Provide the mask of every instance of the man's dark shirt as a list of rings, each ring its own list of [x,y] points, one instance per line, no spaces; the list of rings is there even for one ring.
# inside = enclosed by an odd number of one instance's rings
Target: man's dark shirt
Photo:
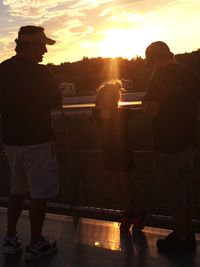
[[[46,66],[42,65],[14,56],[0,64],[0,110],[2,118],[2,134],[3,132],[2,140],[4,144],[20,146],[33,145],[49,142],[53,137],[51,115],[51,109],[61,105],[61,95],[52,74]]]
[[[200,97],[200,85],[198,79],[192,71],[182,65],[174,63],[175,64],[170,64],[158,70],[152,75],[147,93],[144,100],[160,103],[160,109],[158,115],[153,120],[153,141],[155,150],[166,153],[175,152],[180,152],[190,147],[195,143],[196,135],[196,104]]]

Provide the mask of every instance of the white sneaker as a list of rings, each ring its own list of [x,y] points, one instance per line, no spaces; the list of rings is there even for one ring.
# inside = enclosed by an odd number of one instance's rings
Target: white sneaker
[[[21,240],[18,236],[17,234],[16,237],[11,238],[5,237],[4,236],[3,243],[2,254],[7,255],[14,255],[22,250],[22,244]]]
[[[57,250],[57,244],[55,240],[47,240],[42,237],[40,241],[35,245],[34,246],[30,244],[26,247],[25,255],[25,259],[28,261],[33,261],[38,259],[45,255],[51,254],[52,253]]]

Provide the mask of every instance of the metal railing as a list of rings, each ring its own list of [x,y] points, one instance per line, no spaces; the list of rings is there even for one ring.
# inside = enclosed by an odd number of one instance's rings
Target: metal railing
[[[93,217],[102,217],[106,218],[118,216],[121,206],[120,199],[115,190],[115,186],[111,182],[103,170],[102,163],[100,144],[97,132],[92,127],[90,120],[90,114],[91,110],[87,108],[75,111],[68,109],[53,112],[53,119],[57,156],[60,167],[59,175],[60,191],[57,197],[52,200],[50,209],[71,214],[78,211]],[[132,139],[132,147],[135,155],[136,167],[134,171],[136,180],[140,187],[142,192],[145,206],[153,213],[166,215],[166,212],[160,203],[156,196],[154,180],[153,155],[152,149],[151,126],[151,121],[141,115],[135,118],[131,121],[130,128]],[[0,149],[0,171],[1,175],[0,182],[0,198],[1,202],[5,201],[8,192],[9,182],[9,170],[6,157],[1,146]],[[199,191],[200,167],[200,159],[199,146],[197,146],[195,152],[195,173],[193,182],[195,194],[195,208],[194,217],[198,219],[200,212],[200,196]]]

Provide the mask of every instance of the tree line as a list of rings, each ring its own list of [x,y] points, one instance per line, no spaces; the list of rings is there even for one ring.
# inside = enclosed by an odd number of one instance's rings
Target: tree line
[[[146,90],[149,78],[152,73],[152,69],[145,64],[145,59],[138,56],[130,60],[119,57],[117,58],[104,58],[100,57],[96,58],[92,58],[84,57],[82,60],[74,62],[64,62],[59,65],[55,65],[51,63],[47,64],[47,65],[51,70],[60,82],[71,82],[75,83],[77,95],[87,95],[94,94],[99,85],[108,80],[113,79],[124,79],[132,81],[133,86],[130,92],[142,92]],[[179,62],[188,66],[200,77],[200,48],[198,50],[188,53],[179,54],[175,55],[175,59]]]

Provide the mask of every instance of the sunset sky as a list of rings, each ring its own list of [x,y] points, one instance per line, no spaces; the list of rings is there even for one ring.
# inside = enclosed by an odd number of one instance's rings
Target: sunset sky
[[[119,56],[130,59],[138,55],[144,57],[144,53],[145,47],[153,41],[160,40],[167,42],[174,54],[194,51],[200,48],[200,0],[4,0],[0,2],[0,61],[1,61],[15,54],[15,41],[19,27],[25,25],[38,25],[43,26],[46,30],[46,34],[57,41],[54,46],[48,46],[48,52],[44,58],[44,63],[50,63],[59,64],[62,62],[71,62],[80,60],[84,57],[114,57]]]

